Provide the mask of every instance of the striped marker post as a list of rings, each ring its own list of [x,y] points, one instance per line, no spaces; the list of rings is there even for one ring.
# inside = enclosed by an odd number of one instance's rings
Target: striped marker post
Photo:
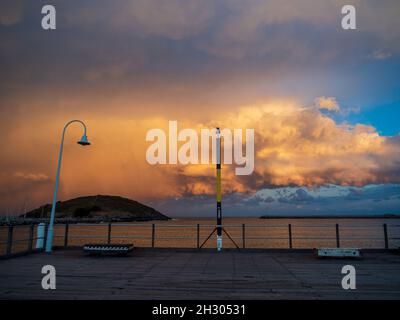
[[[221,191],[221,141],[220,128],[216,128],[216,181],[216,189],[217,211],[217,250],[220,251],[222,250],[222,213],[221,202],[222,198]]]

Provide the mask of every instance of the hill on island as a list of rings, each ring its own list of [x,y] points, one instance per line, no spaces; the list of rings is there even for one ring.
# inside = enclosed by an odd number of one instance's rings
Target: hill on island
[[[171,219],[154,209],[136,201],[118,196],[100,195],[88,196],[80,197],[64,201],[57,202],[56,211],[56,219],[77,220],[116,221],[138,221],[161,220],[167,220]],[[37,219],[50,217],[51,204],[47,204],[27,213],[25,217]]]

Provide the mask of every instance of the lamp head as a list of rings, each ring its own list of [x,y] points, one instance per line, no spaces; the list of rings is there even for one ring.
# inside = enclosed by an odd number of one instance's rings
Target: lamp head
[[[83,135],[81,139],[77,143],[83,146],[86,146],[91,144],[88,140],[87,136],[85,135]]]

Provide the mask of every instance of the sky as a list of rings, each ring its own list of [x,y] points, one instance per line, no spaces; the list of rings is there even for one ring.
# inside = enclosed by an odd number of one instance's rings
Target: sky
[[[70,119],[82,119],[87,125],[92,146],[83,148],[75,144],[83,132],[78,125],[69,127],[66,135],[58,200],[66,200],[77,196],[103,194],[120,195],[143,202],[170,216],[213,216],[215,212],[215,168],[210,165],[151,165],[146,162],[146,133],[153,128],[168,129],[168,121],[178,121],[178,128],[253,128],[255,133],[255,169],[251,176],[236,176],[232,165],[223,166],[222,177],[224,215],[241,216],[276,215],[354,215],[400,213],[400,140],[398,122],[400,115],[400,3],[396,0],[317,1],[313,0],[282,1],[254,0],[114,0],[51,1],[57,11],[57,30],[43,30],[41,9],[48,1],[3,0],[0,4],[0,207],[0,215],[15,215],[51,202],[62,128]],[[341,7],[350,3],[356,7],[357,30],[344,30],[341,26]]]

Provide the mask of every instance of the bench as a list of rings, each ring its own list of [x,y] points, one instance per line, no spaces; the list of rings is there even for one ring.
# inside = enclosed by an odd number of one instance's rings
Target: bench
[[[314,254],[319,258],[361,258],[361,253],[359,249],[355,248],[317,248],[319,249],[314,249]]]
[[[117,255],[126,255],[131,252],[132,252],[134,248],[133,244],[85,244],[83,247],[83,251],[88,253],[92,255],[110,254]]]

